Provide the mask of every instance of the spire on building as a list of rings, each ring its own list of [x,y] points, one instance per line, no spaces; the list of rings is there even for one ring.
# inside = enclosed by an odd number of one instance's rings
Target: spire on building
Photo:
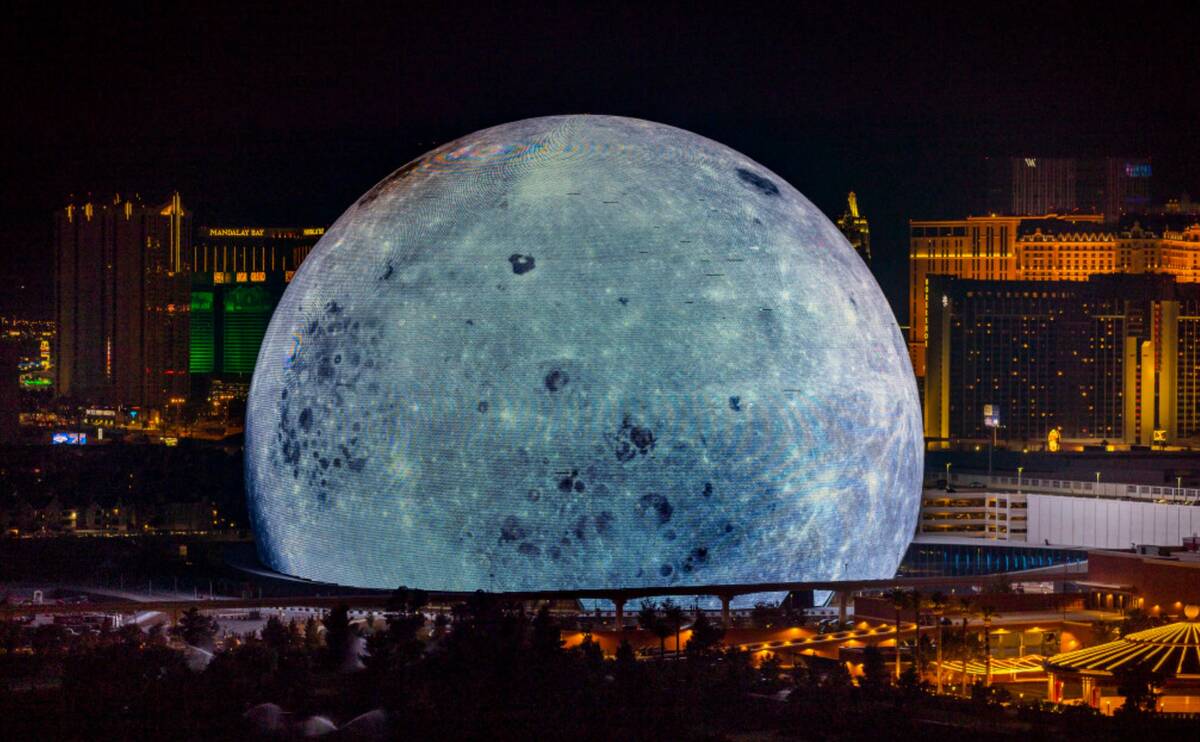
[[[851,190],[848,195],[848,209],[836,222],[839,229],[860,256],[869,265],[871,261],[869,226],[867,219],[860,215],[856,194]]]

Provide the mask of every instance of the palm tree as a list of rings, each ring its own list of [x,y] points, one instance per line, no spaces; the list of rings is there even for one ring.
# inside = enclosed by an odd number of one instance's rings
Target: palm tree
[[[652,631],[653,626],[657,619],[657,605],[653,600],[646,599],[641,601],[637,616],[637,621],[640,628],[647,631]]]
[[[924,605],[924,599],[920,592],[914,588],[908,594],[909,605],[913,610],[916,623],[916,628],[914,642],[915,670],[916,669],[918,681],[923,677],[923,660],[921,642],[921,616]]]
[[[660,639],[660,661],[665,657],[665,638],[671,634],[670,626],[661,617],[656,603],[648,599],[642,601],[638,614],[638,623],[641,628],[648,631]]]
[[[985,658],[985,685],[990,687],[992,679],[991,666],[990,635],[991,619],[997,615],[995,610],[992,606],[984,605],[979,608],[979,615],[983,618],[984,632]]]
[[[687,648],[690,654],[704,655],[717,646],[725,634],[725,629],[711,622],[697,606],[692,625],[692,633]]]
[[[967,628],[970,615],[975,611],[970,599],[965,596],[959,596],[958,611],[962,618],[960,630],[960,645],[962,665],[962,684],[964,697],[969,697],[967,664],[972,654],[968,643]]]
[[[938,694],[942,694],[943,688],[942,669],[943,653],[942,622],[947,602],[946,596],[938,590],[930,595],[929,604],[936,622],[936,640],[937,644],[936,667],[937,676],[936,681],[936,689]]]
[[[338,671],[346,661],[348,652],[357,634],[356,628],[350,624],[349,607],[345,604],[339,604],[320,620],[325,628],[325,640],[329,667]]]
[[[900,640],[901,620],[901,612],[908,606],[908,592],[901,588],[896,587],[889,590],[885,593],[885,597],[890,600],[895,612],[895,631],[896,635],[895,640],[895,677],[898,682],[901,674]]]
[[[668,625],[673,626],[676,641],[675,652],[676,661],[680,655],[680,641],[681,625],[685,615],[683,609],[668,597],[662,605],[664,616]]]

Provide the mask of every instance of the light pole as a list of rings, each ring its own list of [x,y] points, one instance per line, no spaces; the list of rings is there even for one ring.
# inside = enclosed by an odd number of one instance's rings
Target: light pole
[[[992,682],[991,661],[991,634],[990,630],[992,621],[992,615],[993,611],[988,607],[983,607],[983,616],[985,643],[985,686],[990,687]]]
[[[1096,480],[1096,498],[1100,498],[1100,486],[1101,474],[1100,470],[1095,472]]]
[[[989,442],[988,457],[988,481],[990,486],[992,480],[993,470],[992,462],[993,458],[993,449],[995,448],[997,441],[997,433],[998,425],[992,423],[991,428],[992,432],[991,441]]]
[[[1021,494],[1021,486],[1022,480],[1023,466],[1018,466],[1017,469],[1018,474],[1017,491],[1017,495]]]
[[[1177,501],[1181,499],[1182,492],[1181,494],[1182,484],[1181,486],[1182,477],[1177,475],[1176,479],[1177,481],[1177,485],[1175,494],[1175,498]]]
[[[948,493],[950,489],[950,476],[951,462],[947,462],[945,466],[946,471],[945,488]]]

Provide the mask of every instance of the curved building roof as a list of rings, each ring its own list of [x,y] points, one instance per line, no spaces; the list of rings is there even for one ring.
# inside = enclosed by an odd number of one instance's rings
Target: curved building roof
[[[1186,620],[1130,634],[1115,641],[1050,657],[1045,663],[1047,671],[1099,675],[1111,675],[1113,671],[1140,665],[1153,672],[1165,672],[1168,676],[1177,678],[1200,679],[1200,623],[1197,619],[1200,609],[1189,605],[1186,610]]]

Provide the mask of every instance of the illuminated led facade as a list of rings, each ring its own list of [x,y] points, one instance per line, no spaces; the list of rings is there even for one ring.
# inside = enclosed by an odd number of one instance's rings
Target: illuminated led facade
[[[147,206],[138,199],[115,198],[109,203],[84,202],[71,204],[54,214],[55,271],[55,317],[57,332],[55,391],[59,396],[118,405],[160,407],[185,397],[188,389],[188,320],[190,280],[185,256],[190,252],[191,217],[176,193],[165,205]]]
[[[192,274],[189,367],[198,396],[205,396],[214,379],[249,381],[262,340],[275,307],[296,270],[326,230],[322,227],[269,228],[257,227],[201,227],[190,255]]]
[[[300,268],[275,312],[258,358],[248,405],[246,436],[247,497],[260,555],[275,570],[312,579],[361,586],[503,590],[756,583],[778,580],[891,577],[916,527],[923,457],[918,397],[902,336],[878,284],[835,226],[778,175],[720,144],[668,126],[605,115],[531,119],[484,130],[443,146],[401,168],[366,193],[330,229]]]
[[[927,281],[931,295],[924,403],[926,436],[941,439],[988,439],[992,432],[984,427],[984,406],[994,405],[1002,422],[1000,439],[1041,443],[1056,429],[1066,438],[1143,445],[1200,437],[1196,390],[1200,381],[1200,284],[1178,284],[1169,276],[1106,275],[1083,281],[986,281],[934,276]]]

